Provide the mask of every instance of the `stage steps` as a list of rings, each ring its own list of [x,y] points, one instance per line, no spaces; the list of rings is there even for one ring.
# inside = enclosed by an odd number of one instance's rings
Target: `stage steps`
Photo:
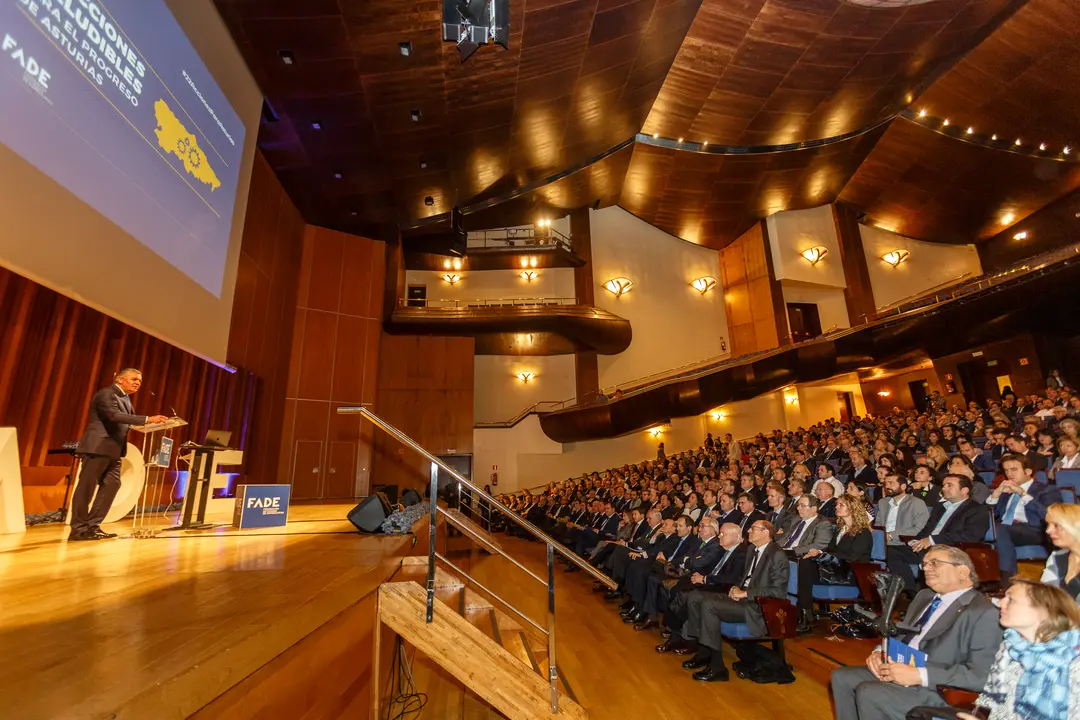
[[[571,699],[560,681],[559,714],[550,713],[550,687],[547,681],[546,652],[538,652],[538,640],[529,637],[513,619],[497,609],[483,596],[461,586],[453,576],[444,572],[437,573],[435,619],[431,625],[424,623],[425,599],[423,566],[404,563],[394,582],[386,583],[380,588],[380,618],[417,650],[414,672],[418,691],[429,693],[431,708],[440,718],[491,720],[498,718],[588,718],[587,713]],[[463,685],[452,684],[444,672]]]
[[[491,554],[499,554],[502,549],[497,539],[458,510],[450,510],[444,513],[449,523],[467,537]]]

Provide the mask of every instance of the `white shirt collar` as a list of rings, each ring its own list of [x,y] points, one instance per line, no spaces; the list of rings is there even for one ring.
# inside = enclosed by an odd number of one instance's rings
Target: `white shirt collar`
[[[122,389],[118,384],[114,383],[114,385],[118,390],[122,396],[126,397],[128,394],[122,390]]]

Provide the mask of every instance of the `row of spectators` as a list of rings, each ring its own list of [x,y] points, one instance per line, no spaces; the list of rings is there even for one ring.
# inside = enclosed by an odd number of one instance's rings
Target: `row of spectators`
[[[853,585],[855,569],[874,558],[902,579],[908,603],[902,640],[926,655],[924,668],[907,668],[871,655],[865,668],[838,670],[833,680],[837,711],[840,718],[902,717],[915,706],[935,706],[933,718],[949,712],[938,685],[984,690],[977,702],[1003,717],[1048,718],[1080,717],[1080,515],[1071,486],[1080,470],[1080,399],[1063,380],[1048,387],[1045,395],[1020,398],[1009,392],[987,405],[947,408],[935,392],[928,412],[901,411],[773,432],[740,441],[707,437],[699,449],[668,455],[661,444],[657,458],[554,483],[541,490],[500,496],[500,500],[616,581],[617,591],[597,584],[635,630],[658,629],[664,639],[655,650],[687,656],[683,664],[701,681],[724,681],[729,677],[721,652],[721,623],[742,623],[749,637],[766,635],[764,613],[770,602],[789,600],[791,572],[795,572],[800,633],[815,631],[815,587]],[[758,682],[791,682],[791,668],[764,650],[735,664],[735,672]],[[1002,582],[993,587],[982,585],[969,549],[976,546],[996,550]],[[1019,556],[1047,559],[1041,582],[1016,578]],[[980,590],[1002,595],[1000,612]]]

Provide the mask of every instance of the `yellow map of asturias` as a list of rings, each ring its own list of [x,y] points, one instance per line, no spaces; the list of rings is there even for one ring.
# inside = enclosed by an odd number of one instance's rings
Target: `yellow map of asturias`
[[[160,99],[155,102],[155,114],[158,125],[155,131],[160,147],[167,153],[173,153],[181,160],[186,171],[200,181],[210,186],[212,191],[218,189],[221,183],[198,144],[197,138],[187,130],[164,101]]]

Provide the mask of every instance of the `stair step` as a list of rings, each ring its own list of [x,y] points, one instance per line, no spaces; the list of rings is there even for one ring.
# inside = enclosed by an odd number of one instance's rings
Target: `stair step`
[[[449,523],[488,552],[492,554],[500,554],[502,549],[498,540],[476,523],[457,510],[448,510],[445,514]]]

